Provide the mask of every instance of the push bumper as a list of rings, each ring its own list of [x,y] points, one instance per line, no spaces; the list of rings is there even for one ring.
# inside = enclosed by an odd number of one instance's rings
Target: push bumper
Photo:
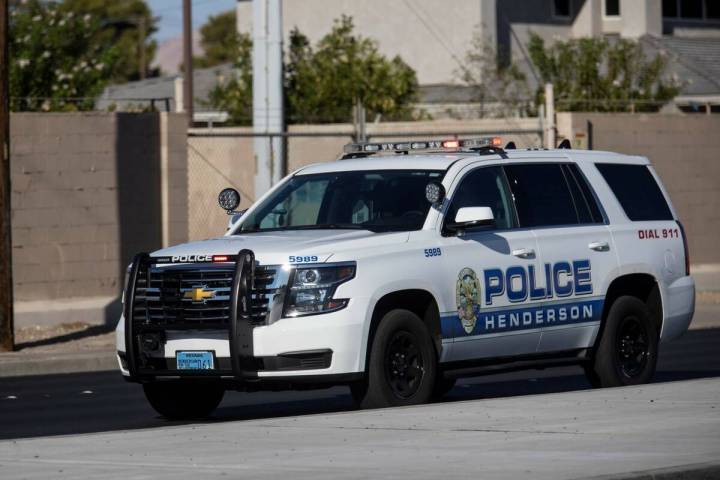
[[[251,252],[244,250],[237,255],[232,291],[230,325],[228,330],[190,330],[174,331],[170,329],[164,332],[163,345],[159,355],[152,357],[143,354],[140,339],[143,332],[133,320],[133,307],[135,286],[143,266],[152,261],[149,256],[142,254],[137,256],[132,265],[125,297],[125,307],[117,329],[117,346],[120,369],[128,380],[141,382],[166,377],[202,377],[219,378],[244,383],[256,383],[260,381],[275,381],[331,383],[342,383],[360,378],[364,369],[360,364],[363,327],[369,299],[353,298],[342,311],[296,318],[282,318],[269,325],[252,325],[246,307],[250,302],[250,293],[253,279],[255,262]],[[177,351],[213,351],[216,369],[206,371],[178,370],[175,361]]]

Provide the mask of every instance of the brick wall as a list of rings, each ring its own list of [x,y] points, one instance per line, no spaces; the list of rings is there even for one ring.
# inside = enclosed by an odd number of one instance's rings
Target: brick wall
[[[162,243],[162,212],[160,196],[161,179],[165,174],[172,184],[170,196],[174,213],[170,220],[173,243],[187,238],[187,222],[177,215],[178,208],[184,213],[187,205],[186,149],[178,145],[185,131],[175,118],[168,119],[167,128],[161,128],[161,114],[95,113],[14,113],[11,117],[11,154],[13,265],[16,301],[60,299],[78,297],[117,295],[120,290],[125,267],[137,251],[157,249]],[[161,170],[161,149],[169,145],[168,168]]]
[[[687,231],[691,261],[695,263],[720,263],[720,254],[716,247],[720,231],[720,115],[606,114],[564,113],[558,115],[559,136],[574,138],[577,133],[587,133],[587,121],[592,123],[593,149],[647,156],[660,176]]]

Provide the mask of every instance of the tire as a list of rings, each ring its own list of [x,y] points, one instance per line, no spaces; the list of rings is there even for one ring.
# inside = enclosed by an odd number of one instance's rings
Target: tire
[[[418,316],[407,310],[397,309],[389,312],[382,318],[373,339],[369,357],[366,382],[351,385],[351,392],[361,408],[376,408],[422,404],[431,400],[434,388],[437,371],[437,360],[431,338],[426,326]]]
[[[659,335],[651,313],[645,303],[633,296],[622,296],[615,300],[610,309],[594,355],[590,364],[585,366],[587,377],[593,387],[610,387],[643,384],[651,380],[655,372],[657,362]]]
[[[434,400],[439,400],[445,396],[449,392],[453,389],[456,383],[457,379],[453,378],[444,378],[438,374],[436,380],[435,385],[432,396]]]
[[[199,419],[208,417],[219,405],[224,395],[224,390],[221,386],[201,383],[175,382],[156,382],[143,385],[145,396],[153,408],[161,415],[169,419],[176,420]]]

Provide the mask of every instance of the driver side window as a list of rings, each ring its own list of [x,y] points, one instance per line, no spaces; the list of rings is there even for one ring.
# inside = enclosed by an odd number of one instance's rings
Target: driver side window
[[[511,196],[501,167],[483,167],[473,170],[464,176],[457,190],[453,194],[450,205],[445,216],[445,222],[453,222],[459,208],[468,207],[490,207],[493,212],[496,229],[509,229],[515,226],[514,214]]]

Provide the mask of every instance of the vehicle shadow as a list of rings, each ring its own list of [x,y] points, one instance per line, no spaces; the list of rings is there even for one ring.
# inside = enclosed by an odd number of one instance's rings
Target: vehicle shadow
[[[106,325],[93,325],[83,330],[77,331],[48,338],[18,343],[15,347],[17,351],[28,348],[60,344],[62,343],[105,334],[114,330],[114,326]]]

